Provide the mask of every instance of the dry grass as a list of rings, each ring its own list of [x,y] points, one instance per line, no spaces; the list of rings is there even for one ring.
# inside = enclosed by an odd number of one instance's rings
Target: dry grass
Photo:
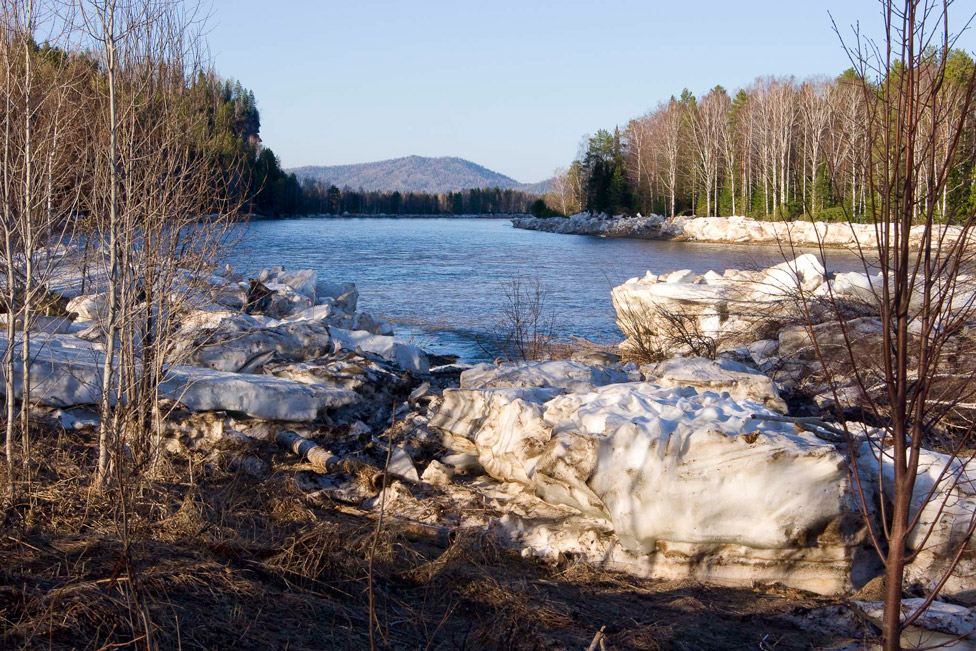
[[[75,649],[368,649],[367,556],[376,520],[309,502],[295,486],[292,462],[268,448],[275,472],[262,483],[203,463],[178,461],[153,481],[139,480],[101,496],[88,491],[94,459],[93,442],[88,434],[39,432],[36,449],[40,462],[31,499],[5,512],[0,543],[0,648]],[[776,649],[806,649],[828,642],[821,633],[805,631],[791,617],[795,611],[821,606],[825,601],[787,592],[707,589],[697,585],[643,581],[601,572],[580,564],[550,569],[495,546],[488,537],[467,532],[446,540],[400,529],[394,520],[380,535],[374,567],[380,649],[582,649],[605,624],[608,649],[755,649],[765,635],[778,641]]]

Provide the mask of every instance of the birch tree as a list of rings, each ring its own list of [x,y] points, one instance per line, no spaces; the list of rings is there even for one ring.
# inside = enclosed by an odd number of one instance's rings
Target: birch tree
[[[816,183],[820,169],[824,138],[832,118],[833,85],[823,79],[806,81],[801,87],[798,99],[803,138],[803,163],[801,195],[809,213],[814,214],[818,211]],[[807,188],[808,183],[811,187],[810,193]]]
[[[159,385],[166,380],[176,333],[175,317],[200,302],[192,279],[212,266],[227,232],[227,226],[240,209],[225,183],[236,175],[220,169],[216,160],[200,151],[197,136],[207,128],[205,111],[196,111],[190,81],[203,67],[198,4],[160,0],[92,0],[82,5],[85,33],[98,48],[105,79],[100,122],[93,123],[92,141],[98,143],[100,153],[90,200],[90,213],[99,217],[94,229],[98,239],[105,242],[104,253],[94,261],[105,279],[106,311],[103,321],[105,357],[102,369],[98,468],[95,483],[102,486],[108,481],[123,444],[151,461],[157,459],[162,415],[156,411]]]
[[[697,167],[706,195],[706,216],[712,216],[714,204],[716,207],[715,213],[717,217],[718,177],[724,148],[723,146],[730,105],[730,101],[726,92],[721,86],[717,86],[704,96],[698,104],[696,113],[692,121],[697,157]]]
[[[31,333],[41,312],[49,303],[48,282],[59,259],[55,253],[64,238],[70,217],[77,206],[78,192],[68,189],[78,173],[71,163],[74,141],[64,134],[78,120],[79,106],[70,101],[80,80],[63,47],[70,33],[70,22],[49,3],[38,0],[5,0],[0,11],[4,27],[3,59],[4,63],[3,230],[6,337],[3,368],[7,418],[5,454],[7,460],[8,498],[12,498],[18,478],[14,463],[16,430],[19,426],[21,466],[19,481],[29,488],[31,460],[30,398],[32,391],[29,369],[32,363]],[[17,365],[21,375],[20,386],[13,384]],[[18,392],[22,397],[18,414],[14,404]],[[46,45],[36,46],[41,34]]]
[[[661,150],[663,159],[661,166],[665,184],[669,197],[669,216],[673,218],[675,213],[677,191],[680,178],[680,159],[683,143],[682,139],[684,119],[682,106],[673,96],[668,104],[659,108],[662,118],[662,129],[663,133]]]

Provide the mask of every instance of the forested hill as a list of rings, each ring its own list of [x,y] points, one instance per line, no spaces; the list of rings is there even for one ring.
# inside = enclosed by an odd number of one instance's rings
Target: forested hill
[[[402,192],[443,193],[475,188],[497,187],[501,189],[513,189],[539,193],[546,190],[547,182],[532,184],[521,184],[516,180],[461,158],[409,156],[401,158],[368,163],[334,166],[309,166],[290,169],[301,181],[312,181],[325,186],[334,185],[338,187],[383,192],[397,191]]]

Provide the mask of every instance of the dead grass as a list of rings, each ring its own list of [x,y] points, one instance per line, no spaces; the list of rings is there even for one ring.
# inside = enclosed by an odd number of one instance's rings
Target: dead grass
[[[293,462],[268,450],[275,471],[262,483],[199,461],[176,461],[155,481],[129,481],[124,491],[88,494],[94,452],[88,435],[47,432],[37,434],[38,467],[31,499],[5,512],[0,540],[0,649],[368,649],[367,556],[376,521],[308,502],[295,486]],[[809,649],[833,641],[823,634],[802,628],[794,615],[831,602],[792,592],[707,589],[699,585],[643,581],[576,565],[548,568],[496,547],[487,536],[465,533],[446,539],[400,529],[394,520],[380,535],[374,567],[380,649],[584,649],[601,626],[606,626],[607,649],[757,649],[764,636],[777,642],[775,649]]]

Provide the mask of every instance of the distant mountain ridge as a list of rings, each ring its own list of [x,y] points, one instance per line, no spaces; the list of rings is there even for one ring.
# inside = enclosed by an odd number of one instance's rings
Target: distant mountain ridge
[[[330,166],[305,166],[286,170],[295,173],[300,181],[311,179],[323,184],[356,190],[443,193],[474,188],[495,187],[518,190],[531,193],[544,193],[548,188],[550,180],[529,184],[523,184],[509,177],[467,160],[455,157],[433,157],[410,156],[401,158],[358,164]]]

